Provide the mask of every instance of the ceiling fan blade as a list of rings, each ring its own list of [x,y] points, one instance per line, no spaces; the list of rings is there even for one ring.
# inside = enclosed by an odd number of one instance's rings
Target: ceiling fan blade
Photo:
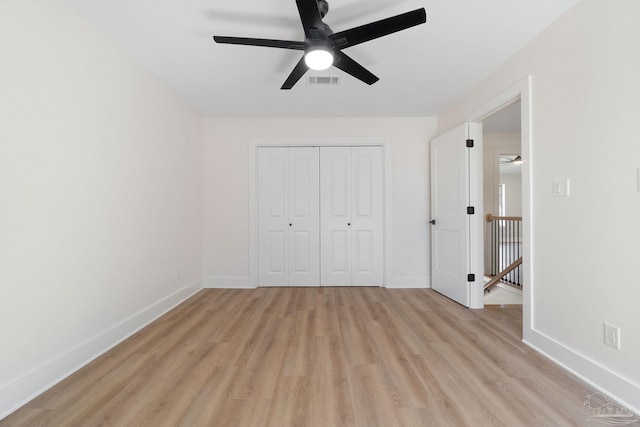
[[[284,90],[288,90],[292,88],[300,79],[304,75],[308,69],[308,67],[305,62],[304,55],[294,68],[280,89]]]
[[[306,38],[312,40],[325,39],[326,37],[324,26],[318,7],[317,0],[296,0],[299,13],[305,33]]]
[[[349,47],[371,40],[391,34],[426,22],[426,10],[423,8],[377,21],[330,35],[329,39],[335,43],[335,47],[339,49]]]
[[[341,51],[337,50],[334,53],[335,59],[333,65],[338,68],[369,85],[373,84],[380,79]]]
[[[245,45],[289,49],[298,50],[304,50],[305,46],[305,42],[280,40],[251,38],[233,37],[219,36],[213,36],[215,43]]]

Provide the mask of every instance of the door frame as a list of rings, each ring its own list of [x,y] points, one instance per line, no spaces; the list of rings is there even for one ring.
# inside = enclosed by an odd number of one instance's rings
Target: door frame
[[[533,231],[534,224],[532,211],[533,207],[532,198],[532,166],[533,162],[532,149],[532,112],[531,95],[532,79],[529,75],[495,96],[473,111],[465,117],[465,122],[479,122],[505,107],[519,100],[521,104],[521,149],[523,161],[522,168],[522,203],[523,225],[523,271],[523,337],[526,341],[528,335],[527,331],[531,331],[533,324],[532,312],[533,297],[535,290],[534,286],[533,267],[534,260],[533,255]]]
[[[392,216],[391,207],[392,194],[391,177],[391,145],[386,139],[375,137],[366,137],[364,138],[254,138],[249,143],[249,169],[249,242],[249,266],[248,288],[258,288],[258,216],[257,211],[258,201],[257,168],[258,163],[257,159],[259,147],[272,147],[276,146],[285,147],[299,146],[303,147],[314,146],[320,147],[369,146],[382,146],[383,166],[383,280],[381,287],[386,287],[390,280],[392,260],[392,253],[391,220]]]

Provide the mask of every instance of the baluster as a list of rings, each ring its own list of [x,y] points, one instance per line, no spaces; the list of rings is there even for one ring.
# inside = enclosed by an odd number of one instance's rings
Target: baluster
[[[505,252],[504,247],[505,233],[505,227],[506,225],[504,220],[501,220],[501,225],[500,229],[501,235],[500,244],[501,256],[501,260],[500,271],[502,271],[505,267]]]
[[[511,220],[510,219],[511,238],[510,247],[511,255],[510,264],[514,262],[516,258],[515,257],[515,235],[514,231],[515,227],[515,221]],[[514,273],[513,270],[510,274],[510,282],[511,284],[515,283],[514,277]]]
[[[493,225],[493,274],[494,276],[500,272],[500,266],[499,268],[500,260],[500,252],[498,234],[500,230],[498,227],[498,222],[494,219],[492,223]]]
[[[509,254],[508,265],[510,265],[513,261],[513,221],[509,219],[508,224],[508,230],[509,236],[508,234],[509,243],[508,248]],[[507,277],[507,282],[512,284],[512,280],[511,271]]]
[[[515,224],[517,224],[518,236],[518,255],[519,259],[522,255],[521,250],[522,241],[521,234],[521,230],[520,225],[521,227],[521,222],[519,221]],[[520,287],[522,286],[521,281],[520,266],[518,266],[517,270],[516,285]]]

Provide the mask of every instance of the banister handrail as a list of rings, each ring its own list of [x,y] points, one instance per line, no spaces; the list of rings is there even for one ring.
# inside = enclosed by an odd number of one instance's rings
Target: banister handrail
[[[514,216],[495,216],[491,214],[487,214],[486,217],[486,222],[490,222],[496,220],[505,220],[518,221],[522,221],[522,217]]]
[[[486,290],[497,284],[499,282],[509,273],[515,269],[520,265],[522,264],[522,257],[520,257],[515,261],[511,264],[511,265],[494,277],[488,282],[484,285],[484,290]]]

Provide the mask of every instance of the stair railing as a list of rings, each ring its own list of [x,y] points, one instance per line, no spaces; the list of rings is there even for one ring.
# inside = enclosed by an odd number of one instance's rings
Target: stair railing
[[[486,220],[490,225],[490,237],[491,241],[490,256],[490,275],[493,278],[485,284],[485,290],[500,282],[522,289],[521,273],[522,255],[522,217],[510,216],[495,216],[487,213]]]

